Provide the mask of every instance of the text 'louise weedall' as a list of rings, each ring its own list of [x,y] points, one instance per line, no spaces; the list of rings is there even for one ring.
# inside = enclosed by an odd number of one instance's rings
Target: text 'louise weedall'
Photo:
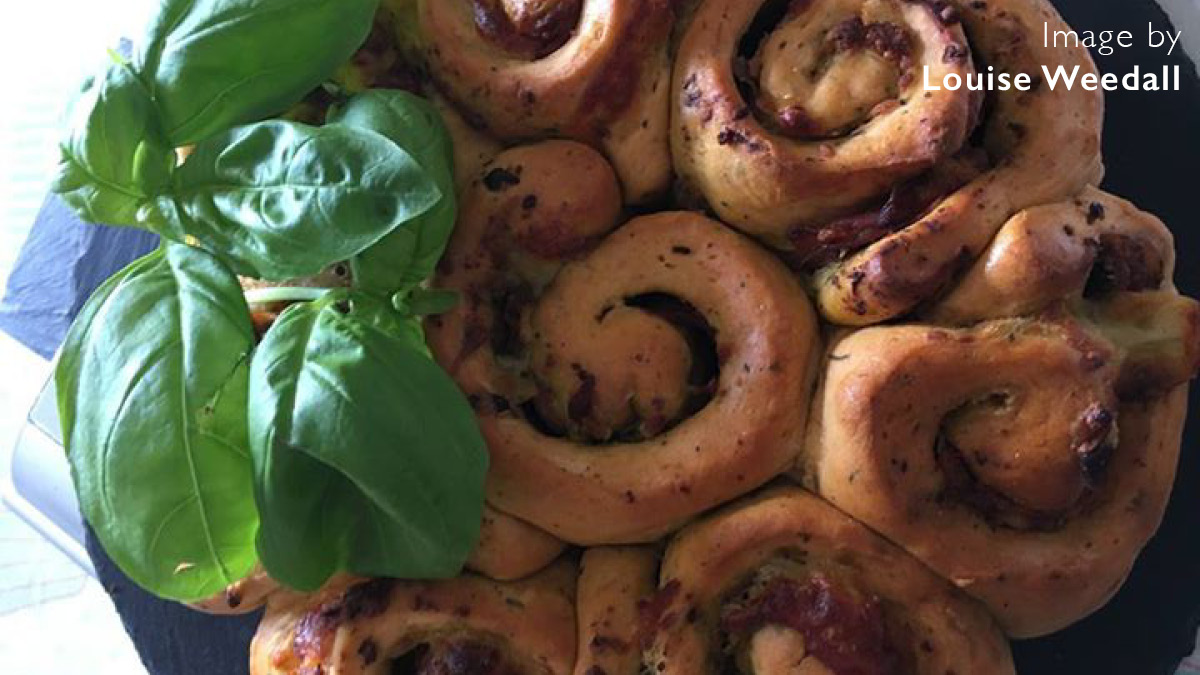
[[[1089,91],[1115,91],[1121,89],[1132,91],[1180,91],[1181,71],[1179,66],[1163,66],[1160,72],[1135,66],[1133,71],[1120,75],[1114,73],[1098,74],[1090,72],[1081,73],[1079,65],[1068,69],[1061,65],[1054,67],[1043,65],[1039,76],[1023,73],[998,72],[991,66],[984,72],[962,76],[956,73],[946,74],[941,81],[931,80],[928,66],[924,67],[923,82],[925,91],[955,90],[964,89],[976,91],[1030,91],[1045,83],[1052,91],[1061,86],[1069,90],[1078,86]],[[1045,24],[1043,38],[1046,47],[1088,47],[1105,56],[1112,55],[1117,47],[1129,47],[1133,45],[1133,34],[1129,31],[1052,31]],[[1150,24],[1148,35],[1148,45],[1153,48],[1165,47],[1170,56],[1179,42],[1182,32],[1158,31]]]

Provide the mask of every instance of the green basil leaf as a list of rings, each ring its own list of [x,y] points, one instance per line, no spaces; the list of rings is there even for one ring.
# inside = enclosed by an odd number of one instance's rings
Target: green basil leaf
[[[163,128],[174,146],[192,144],[238,125],[278,115],[334,74],[364,42],[372,26],[379,0],[165,0],[139,46],[134,65],[150,82],[161,112]]]
[[[146,226],[138,217],[139,208],[153,195],[168,184],[175,160],[174,151],[161,137],[152,100],[144,86],[124,64],[115,64],[100,77],[90,81],[72,106],[69,130],[65,139],[60,145],[60,158],[52,189],[85,220],[96,223],[129,226]]]
[[[458,292],[444,289],[416,288],[406,295],[400,294],[393,296],[392,302],[397,311],[406,316],[427,316],[443,314],[453,309],[461,299]]]
[[[401,319],[381,298],[356,292],[336,291],[316,302],[292,306],[282,314],[261,343],[252,365],[250,431],[255,470],[255,489],[261,520],[258,541],[259,555],[272,577],[294,588],[312,591],[337,572],[407,578],[442,578],[457,575],[476,542],[481,518],[487,455],[471,409],[451,379],[429,358],[418,321]]]
[[[198,144],[186,163],[176,170],[171,191],[153,202],[168,237],[180,241],[193,236],[202,246],[221,255],[238,274],[276,280],[315,275],[330,264],[349,259],[374,244],[397,227],[434,207],[443,196],[437,185],[412,156],[377,132],[335,124],[316,127],[288,121],[270,121],[237,128]]]
[[[356,287],[373,292],[389,294],[411,290],[432,274],[445,249],[456,219],[457,211],[454,188],[452,142],[437,110],[428,102],[407,92],[390,90],[374,90],[357,95],[331,114],[330,120],[341,124],[368,129],[383,134],[410,154],[435,180],[443,198],[429,211],[398,229],[351,261]]]
[[[69,453],[74,430],[77,396],[81,389],[79,375],[83,366],[83,358],[88,354],[84,348],[99,325],[93,328],[98,314],[109,305],[110,296],[129,278],[141,275],[145,270],[159,264],[164,253],[161,249],[134,261],[101,284],[93,293],[76,316],[65,339],[54,374],[55,378],[61,430]]]
[[[93,296],[69,333],[56,374],[67,451],[82,510],[104,548],[123,571],[139,585],[167,599],[193,600],[209,596],[249,573],[257,560],[253,541],[257,526],[247,434],[247,359],[255,339],[248,311],[235,276],[205,252],[180,245],[169,244],[120,272]]]

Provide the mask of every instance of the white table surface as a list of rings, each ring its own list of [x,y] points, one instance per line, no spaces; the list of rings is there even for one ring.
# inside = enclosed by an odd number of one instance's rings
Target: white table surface
[[[119,0],[110,3],[91,0],[41,0],[11,4],[0,26],[0,73],[4,81],[4,103],[0,107],[0,290],[41,205],[57,154],[58,119],[70,94],[107,46],[138,27],[155,0]],[[95,580],[32,529],[11,510],[0,504],[0,663],[4,672],[37,675],[136,675],[145,672],[106,594]],[[0,331],[0,483],[6,482],[10,464],[5,461],[32,401],[49,374],[50,365]]]

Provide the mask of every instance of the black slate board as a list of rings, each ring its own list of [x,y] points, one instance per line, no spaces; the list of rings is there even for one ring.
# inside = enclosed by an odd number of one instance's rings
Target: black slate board
[[[1200,298],[1200,222],[1200,173],[1194,167],[1200,156],[1200,79],[1179,46],[1173,56],[1146,46],[1147,25],[1163,30],[1170,26],[1166,15],[1150,0],[1053,0],[1076,30],[1131,30],[1135,46],[1096,59],[1103,72],[1126,73],[1139,64],[1143,71],[1161,70],[1162,65],[1182,65],[1184,72],[1183,92],[1109,92],[1104,151],[1108,172],[1104,187],[1161,216],[1176,233],[1180,262],[1177,280],[1184,293]],[[1169,675],[1191,650],[1200,615],[1200,393],[1194,389],[1176,489],[1161,530],[1143,554],[1124,588],[1105,609],[1055,636],[1013,644],[1019,672],[1023,675],[1105,674],[1120,675]],[[42,354],[54,352],[69,321],[92,289],[106,276],[148,249],[154,240],[134,232],[82,226],[52,197],[41,214],[0,306],[0,327]],[[247,672],[246,654],[258,617],[212,618],[154,598],[128,582],[91,539],[88,547],[100,576],[151,675],[239,675]]]
[[[1108,171],[1103,187],[1160,216],[1175,232],[1179,262],[1177,282],[1184,294],[1200,298],[1200,175],[1195,166],[1200,157],[1200,84],[1196,71],[1178,47],[1172,57],[1146,46],[1148,23],[1163,31],[1169,21],[1157,5],[1144,0],[1058,0],[1054,2],[1075,30],[1131,30],[1135,46],[1096,60],[1101,71],[1124,74],[1140,64],[1142,72],[1161,70],[1163,65],[1181,65],[1186,74],[1182,92],[1109,92],[1103,153]],[[1143,553],[1124,587],[1104,609],[1069,629],[1050,637],[1014,644],[1019,674],[1026,675],[1091,673],[1121,675],[1172,673],[1178,662],[1192,650],[1200,617],[1200,454],[1200,387],[1193,386],[1176,487],[1161,529]]]

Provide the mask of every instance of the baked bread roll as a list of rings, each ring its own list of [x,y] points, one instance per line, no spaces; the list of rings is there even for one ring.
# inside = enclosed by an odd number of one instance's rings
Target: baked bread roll
[[[313,596],[284,592],[273,595],[251,647],[250,675],[300,675],[318,673],[345,675],[386,675],[397,672],[439,675],[468,672],[474,675],[570,675],[575,658],[575,567],[564,560],[523,581],[503,583],[468,574],[452,580],[424,582],[341,579]]]
[[[813,675],[899,672],[928,675],[956,672],[984,675],[1014,672],[1008,645],[985,610],[908,555],[811,494],[793,487],[770,489],[683,529],[667,547],[658,594],[644,606],[643,626],[648,638],[647,671],[670,675],[736,672],[758,675]]]
[[[807,482],[832,503],[895,542],[987,604],[1010,634],[1020,637],[1038,636],[1067,626],[1103,604],[1120,585],[1139,550],[1158,527],[1174,476],[1185,409],[1185,393],[1179,390],[1152,399],[1121,401],[1117,395],[1119,354],[1110,345],[1073,324],[1020,319],[989,322],[966,330],[914,325],[865,329],[833,344],[829,372],[818,404],[804,472]]]
[[[957,329],[925,324],[868,328],[843,336],[830,346],[828,371],[816,405],[802,472],[806,482],[838,507],[872,527],[987,604],[1010,634],[1020,637],[1041,635],[1067,626],[1099,607],[1118,589],[1140,550],[1158,528],[1174,478],[1186,408],[1186,385],[1200,364],[1200,304],[1176,294],[1171,279],[1175,259],[1170,234],[1157,219],[1114,197],[1090,189],[1071,201],[1027,210],[1012,219],[956,290],[928,311],[931,318],[963,325]]]
[[[587,545],[653,541],[698,513],[751,490],[783,472],[799,451],[819,340],[814,315],[803,291],[784,266],[746,238],[696,213],[670,212],[637,218],[613,232],[619,215],[615,183],[605,161],[584,145],[558,141],[510,150],[495,158],[469,196],[435,285],[462,293],[460,306],[428,323],[429,340],[436,358],[472,400],[492,458],[486,494],[490,503],[571,543]]]
[[[591,144],[606,154],[617,170],[626,202],[642,203],[666,192],[672,175],[667,133],[669,72],[667,44],[674,17],[671,0],[416,0],[420,48],[433,82],[478,126],[504,141],[517,142],[547,138],[567,138]]]
[[[1096,72],[1086,49],[1045,47],[1041,38],[1044,24],[1052,31],[1067,28],[1046,0],[995,2],[876,0],[816,0],[786,3],[732,0],[703,0],[684,34],[674,66],[672,148],[677,171],[722,219],[781,250],[799,269],[817,269],[815,285],[820,312],[834,324],[866,325],[897,317],[939,292],[981,252],[1004,221],[1019,209],[1071,196],[1099,179],[1103,95],[1041,82],[1042,65]],[[996,91],[985,98],[966,87],[926,91],[926,75],[935,86],[945,76],[967,77],[1027,73],[1034,77],[1030,91]]]

